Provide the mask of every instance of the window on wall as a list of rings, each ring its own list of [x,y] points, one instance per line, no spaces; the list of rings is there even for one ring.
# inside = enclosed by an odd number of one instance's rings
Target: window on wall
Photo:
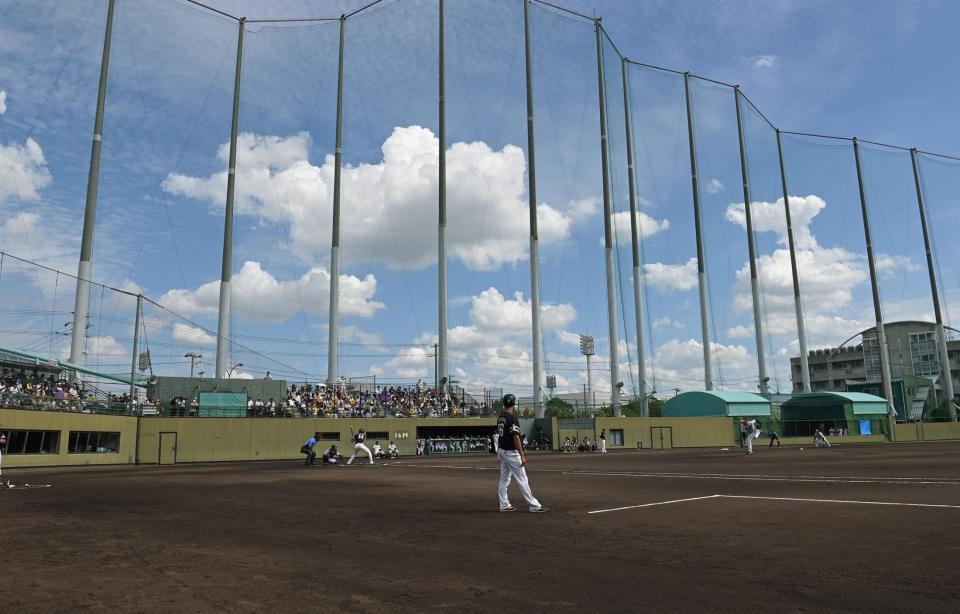
[[[7,442],[3,452],[7,454],[57,454],[59,450],[60,431],[11,430],[6,432]]]
[[[325,440],[340,441],[340,432],[320,432],[318,440]]]
[[[72,431],[69,433],[68,446],[68,453],[119,453],[120,432],[80,432]]]
[[[610,444],[613,446],[624,446],[624,431],[621,429],[612,429],[609,431],[610,439]]]
[[[369,442],[369,440],[389,440],[389,432],[376,432],[372,431],[366,433],[366,438]]]

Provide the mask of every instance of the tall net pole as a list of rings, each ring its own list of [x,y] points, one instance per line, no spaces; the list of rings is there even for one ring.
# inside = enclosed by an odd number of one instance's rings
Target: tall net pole
[[[81,365],[86,335],[86,327],[89,308],[89,294],[92,275],[92,264],[101,152],[105,102],[107,87],[115,0],[109,0],[102,55],[90,162],[87,187],[81,247],[78,269],[70,355],[70,363]]]
[[[229,343],[230,329],[233,228],[237,148],[244,32],[245,26],[245,18],[241,18],[239,22],[237,52],[235,71],[231,131],[229,155],[224,230],[221,282],[219,292],[218,325],[216,356],[216,377],[225,377],[231,368]]]
[[[339,41],[338,64],[335,143],[335,162],[334,173],[330,279],[328,334],[328,365],[327,384],[334,385],[338,379],[339,299],[339,267],[341,184],[342,151],[343,93],[344,40],[346,17],[341,15],[339,25]]]
[[[709,318],[709,308],[704,243],[702,231],[698,169],[694,129],[694,122],[690,86],[690,73],[686,72],[684,76],[684,89],[687,121],[690,164],[698,269],[699,298],[703,349],[704,377],[705,389],[709,391],[714,387],[711,354],[711,340]]]
[[[624,58],[621,63],[622,67],[622,79],[625,115],[626,147],[630,209],[634,300],[639,389],[642,417],[649,417],[649,402],[646,383],[644,324],[644,307],[642,286],[641,257],[641,233],[639,228],[633,143],[633,130],[629,88],[628,61]]]
[[[598,86],[601,144],[601,165],[602,177],[605,243],[606,291],[608,314],[611,400],[613,415],[617,417],[621,416],[619,377],[619,344],[616,315],[616,292],[614,258],[613,217],[610,183],[605,81],[601,23],[598,18],[595,22],[598,70]]]
[[[872,296],[875,316],[881,380],[884,396],[888,402],[888,418],[890,422],[890,434],[892,440],[895,436],[895,428],[896,414],[892,389],[892,380],[879,289],[879,284],[875,261],[874,252],[861,164],[860,149],[858,139],[853,138],[853,147],[857,177],[861,210],[870,276]]]
[[[755,239],[753,229],[750,186],[746,155],[746,151],[739,85],[734,90],[737,121],[738,140],[745,212],[750,272],[752,302],[757,353],[759,391],[764,395],[768,393],[768,383],[769,379],[766,374],[766,366],[764,346],[764,335],[756,255]]]
[[[533,393],[534,413],[537,418],[542,418],[544,414],[542,391],[543,376],[542,351],[542,342],[540,294],[539,249],[537,207],[533,93],[531,39],[529,9],[529,0],[524,0],[524,29],[527,129],[528,182],[530,241],[531,299],[533,371]]]
[[[436,378],[438,382],[436,387],[438,395],[443,397],[448,380],[447,311],[447,269],[446,236],[447,217],[446,204],[446,121],[445,98],[445,20],[444,16],[445,0],[439,0],[439,43],[438,84],[439,112],[438,130],[439,136],[438,161],[439,181],[438,192],[439,196],[438,211],[438,299],[439,306],[438,321],[438,338]]]
[[[954,403],[954,391],[941,307],[939,287],[927,223],[925,203],[916,148],[910,150],[911,160],[924,243],[935,316],[936,328],[936,338],[940,360],[940,370],[948,409],[951,421],[957,422],[957,409]]]
[[[788,245],[791,264],[792,281],[794,293],[794,300],[801,368],[801,392],[811,392],[811,386],[804,318],[801,295],[796,252],[790,205],[790,201],[785,164],[782,145],[782,135],[780,129],[776,129],[776,135],[779,165],[784,206]]]

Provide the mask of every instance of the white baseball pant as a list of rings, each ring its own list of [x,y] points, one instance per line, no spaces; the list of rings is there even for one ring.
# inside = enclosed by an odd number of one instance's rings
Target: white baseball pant
[[[747,454],[752,454],[753,450],[753,441],[760,437],[760,430],[756,430],[750,433],[747,433],[746,440]]]
[[[607,452],[606,445],[606,441],[605,439],[601,439],[601,451],[602,453],[606,453]]]
[[[519,452],[515,450],[505,450],[501,448],[497,451],[497,456],[500,463],[500,475],[498,491],[500,508],[505,509],[510,507],[508,495],[508,489],[511,479],[515,479],[528,506],[532,509],[541,507],[540,503],[534,496],[529,485],[525,469],[522,465]]]
[[[362,443],[357,443],[353,454],[346,463],[350,466],[355,459],[360,451],[364,451],[368,457],[370,464],[374,464],[373,457],[371,452],[369,448]]]

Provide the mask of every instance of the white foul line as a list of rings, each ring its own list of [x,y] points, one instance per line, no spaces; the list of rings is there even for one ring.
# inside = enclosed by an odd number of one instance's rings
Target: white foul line
[[[881,484],[892,485],[927,485],[960,486],[960,481],[948,478],[886,477],[873,478],[814,476],[801,476],[758,474],[679,473],[673,472],[632,472],[624,471],[606,472],[586,470],[527,468],[527,472],[559,473],[563,475],[574,476],[621,477],[632,478],[712,480],[735,481],[759,481],[801,483]],[[402,462],[393,464],[397,466],[419,468],[485,471],[499,471],[499,467],[489,466],[444,465]]]
[[[631,506],[621,507],[601,510],[589,511],[588,514],[594,514],[633,509],[655,506],[677,503],[694,501],[715,498],[723,495],[712,495],[697,497],[657,502],[656,502]]]
[[[804,498],[777,497],[763,496],[731,495],[714,495],[714,497],[737,499],[771,500],[776,501],[810,502],[827,503],[854,504],[870,505],[938,508],[960,509],[960,505],[933,504],[917,503],[891,502],[844,500]]]
[[[704,496],[650,503],[608,509],[589,511],[588,514],[594,514],[642,508],[677,503],[720,498],[801,502],[831,503],[910,507],[960,509],[960,505],[893,502],[846,500],[761,496],[715,494]]]

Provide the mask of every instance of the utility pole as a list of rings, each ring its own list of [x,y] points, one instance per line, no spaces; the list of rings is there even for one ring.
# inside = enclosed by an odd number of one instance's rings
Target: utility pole
[[[78,267],[70,356],[69,361],[79,365],[82,361],[86,335],[86,327],[89,308],[89,295],[92,276],[92,264],[101,153],[105,102],[107,87],[115,0],[109,0],[103,47],[90,162],[87,187],[80,256]]]
[[[190,378],[194,377],[195,364],[198,359],[202,358],[202,354],[193,352],[191,352],[184,355],[185,358],[190,358],[191,363]]]
[[[130,382],[129,394],[130,400],[129,410],[132,412],[135,403],[136,387],[135,383],[136,379],[136,371],[138,356],[138,337],[141,323],[142,303],[143,296],[139,294],[137,296],[134,329],[132,354],[131,359]]]
[[[592,379],[591,358],[595,353],[595,344],[593,336],[580,335],[580,352],[586,357],[587,369],[587,380],[584,399],[585,405],[589,403],[592,407],[595,404],[592,387]]]
[[[433,355],[435,364],[434,365],[434,373],[435,385],[434,389],[438,398],[442,397],[439,385],[438,357],[438,344],[436,343],[432,345],[434,350]]]

